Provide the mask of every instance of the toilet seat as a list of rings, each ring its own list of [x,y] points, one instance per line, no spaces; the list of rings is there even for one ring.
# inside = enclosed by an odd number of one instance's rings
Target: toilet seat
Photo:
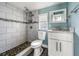
[[[32,42],[31,45],[32,48],[36,48],[41,46],[42,44],[42,40],[36,40]]]

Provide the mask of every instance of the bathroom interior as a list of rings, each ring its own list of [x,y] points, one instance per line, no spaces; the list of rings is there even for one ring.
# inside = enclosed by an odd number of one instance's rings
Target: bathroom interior
[[[79,25],[79,2],[0,2],[0,56],[79,56]]]

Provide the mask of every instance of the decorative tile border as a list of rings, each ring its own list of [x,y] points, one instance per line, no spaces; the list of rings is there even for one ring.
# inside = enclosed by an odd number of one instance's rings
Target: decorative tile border
[[[5,21],[12,22],[21,23],[26,24],[30,24],[31,22],[19,21],[15,20],[7,19],[4,18],[0,18],[0,20]],[[39,23],[37,22],[32,22],[33,23]]]

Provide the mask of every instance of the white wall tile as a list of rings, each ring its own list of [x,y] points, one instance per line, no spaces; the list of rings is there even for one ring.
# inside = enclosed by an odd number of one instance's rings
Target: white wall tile
[[[21,44],[27,40],[27,25],[25,24],[18,23],[12,22],[8,22],[0,20],[0,53],[1,53],[12,48],[16,47],[16,46]],[[6,6],[5,2],[4,5],[2,2],[2,6],[0,2],[0,4],[0,18],[5,18],[15,20],[22,21],[26,21],[24,20],[26,17],[24,16],[24,12],[19,10],[17,9],[19,8],[15,8],[15,7],[8,4]],[[25,17],[25,18],[24,18],[24,17]]]
[[[0,53],[6,51],[6,40],[0,40]]]

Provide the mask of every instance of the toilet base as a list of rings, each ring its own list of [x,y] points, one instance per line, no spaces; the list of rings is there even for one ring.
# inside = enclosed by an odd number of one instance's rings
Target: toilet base
[[[40,56],[42,54],[43,50],[43,48],[41,47],[37,47],[39,48],[35,48],[34,51],[34,56]]]

